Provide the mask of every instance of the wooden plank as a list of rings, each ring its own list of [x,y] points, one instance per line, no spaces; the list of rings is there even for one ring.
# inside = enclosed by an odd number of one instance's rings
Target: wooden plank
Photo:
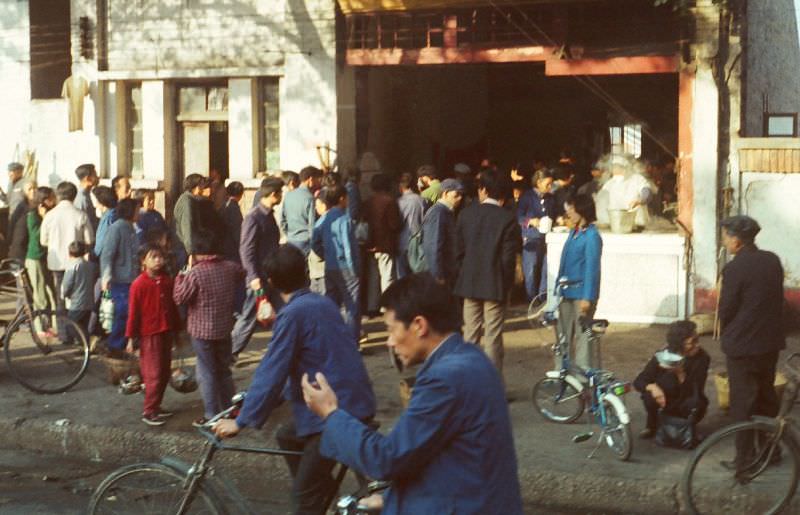
[[[396,49],[348,49],[346,57],[346,63],[351,66],[435,65],[448,64],[533,62],[542,62],[552,55],[553,48],[541,46],[532,46],[528,47],[517,47],[498,49],[476,49],[467,47],[453,48]]]
[[[678,56],[647,56],[617,57],[605,59],[552,60],[546,61],[545,74],[549,76],[598,75],[652,74],[659,73],[678,73],[680,60]]]

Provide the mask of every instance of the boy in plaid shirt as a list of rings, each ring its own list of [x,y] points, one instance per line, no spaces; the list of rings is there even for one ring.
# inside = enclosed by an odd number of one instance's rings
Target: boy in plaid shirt
[[[172,413],[161,409],[161,402],[171,374],[171,348],[173,340],[173,332],[177,325],[177,311],[172,299],[173,287],[173,279],[165,272],[164,253],[157,245],[149,244],[142,247],[139,252],[139,259],[143,271],[133,282],[130,287],[126,333],[128,340],[128,351],[133,353],[133,338],[139,338],[140,369],[145,389],[145,394],[142,421],[150,426],[161,426]]]
[[[234,262],[226,260],[220,255],[218,245],[207,236],[199,235],[193,243],[196,253],[190,256],[186,269],[177,276],[175,281],[174,300],[178,305],[188,305],[187,329],[197,356],[196,376],[204,403],[204,416],[195,420],[192,425],[199,426],[205,424],[207,420],[228,407],[235,392],[235,387],[231,373],[232,353],[231,331],[234,324],[234,307],[237,289],[246,276],[241,266]]]

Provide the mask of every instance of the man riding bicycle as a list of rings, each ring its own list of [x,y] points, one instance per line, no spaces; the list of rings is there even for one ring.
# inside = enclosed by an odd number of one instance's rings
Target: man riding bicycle
[[[256,371],[240,414],[235,420],[221,420],[213,428],[219,438],[233,437],[244,427],[260,428],[282,399],[284,390],[291,403],[294,421],[278,430],[277,439],[282,449],[303,451],[303,457],[286,457],[293,477],[291,497],[292,514],[323,514],[335,484],[331,474],[335,461],[321,455],[319,448],[324,420],[307,409],[301,389],[301,377],[305,374],[323,373],[339,394],[340,404],[358,420],[366,422],[373,418],[375,411],[375,397],[353,333],[345,324],[337,306],[329,299],[309,291],[305,256],[298,248],[284,244],[268,259],[266,269],[270,284],[279,291],[285,305],[278,314],[268,350]]]

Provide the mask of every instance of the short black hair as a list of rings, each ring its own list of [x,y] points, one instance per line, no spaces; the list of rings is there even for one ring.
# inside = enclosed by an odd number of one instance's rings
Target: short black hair
[[[78,180],[82,180],[92,175],[96,175],[97,173],[94,164],[81,164],[76,168],[75,173]]]
[[[183,187],[184,191],[190,192],[194,190],[195,188],[200,187],[202,188],[206,186],[208,182],[208,178],[203,176],[199,174],[191,174],[186,176],[183,182]]]
[[[138,205],[138,201],[133,199],[127,198],[129,199],[123,199],[118,202],[116,208],[116,214],[118,219],[122,219],[130,221],[134,219]]]
[[[157,225],[149,228],[144,234],[144,242],[147,243],[159,244],[159,240],[166,236],[169,243],[171,236],[171,234],[167,228],[162,226]]]
[[[244,186],[241,182],[237,181],[233,181],[226,186],[226,191],[229,196],[237,198],[242,196],[244,192]]]
[[[114,192],[110,187],[100,185],[93,188],[92,192],[97,200],[99,204],[109,209],[115,207],[117,202],[116,196]]]
[[[371,178],[370,185],[373,191],[378,192],[386,193],[390,193],[392,188],[392,179],[388,174],[384,173],[378,173]]]
[[[313,166],[307,166],[301,170],[300,175],[299,173],[300,182],[304,182],[311,178],[321,177],[323,175],[323,171]]]
[[[205,255],[220,255],[222,252],[222,236],[209,228],[201,228],[193,238],[192,243],[192,254]]]
[[[261,198],[266,198],[274,193],[282,191],[284,185],[282,180],[277,177],[269,177],[262,180],[260,188]]]
[[[114,191],[116,191],[121,180],[125,179],[129,181],[129,186],[130,184],[130,178],[126,176],[120,175],[118,175],[113,178],[111,182],[111,186]]]
[[[68,252],[71,257],[81,257],[87,253],[87,246],[85,243],[78,241],[74,241],[68,245]]]
[[[597,220],[595,204],[592,196],[587,194],[577,194],[567,198],[565,202],[567,204],[572,205],[576,212],[584,218],[588,223],[592,223]]]
[[[296,247],[290,244],[283,244],[275,252],[268,256],[265,269],[266,273],[269,278],[272,285],[282,293],[290,293],[308,286],[309,282],[307,267],[307,259],[304,253]]]
[[[380,305],[388,310],[392,310],[396,319],[408,326],[416,316],[423,316],[437,333],[447,333],[459,330],[462,324],[462,320],[458,304],[446,286],[441,284],[427,271],[406,276],[390,285],[381,296]]]
[[[488,197],[497,200],[504,199],[508,196],[510,179],[502,177],[500,173],[492,169],[486,169],[478,175],[478,189],[486,189]]]
[[[345,175],[347,181],[357,182],[356,183],[360,182],[361,176],[361,171],[358,167],[350,167],[346,170]]]
[[[337,173],[332,172],[324,175],[322,182],[322,187],[331,187],[339,185],[342,183],[341,176]]]
[[[34,198],[34,204],[37,208],[42,205],[44,201],[50,198],[55,194],[52,188],[45,186],[41,186],[37,188],[35,197]]]
[[[58,184],[56,188],[56,195],[59,201],[66,200],[70,201],[70,202],[74,201],[77,195],[77,187],[73,184],[69,182],[65,181]]]
[[[417,170],[417,177],[423,177],[427,176],[433,179],[437,179],[439,176],[436,167],[430,164],[426,164],[420,166]]]
[[[576,174],[573,167],[566,164],[558,164],[554,169],[553,175],[556,180],[567,181]]]
[[[408,173],[404,173],[400,175],[398,183],[401,188],[409,189],[414,190],[416,183],[416,178],[414,174]]]
[[[686,320],[679,320],[681,321],[672,322],[668,327],[666,337],[669,351],[678,354],[683,354],[684,341],[696,333],[697,327],[694,321]]]
[[[283,171],[281,174],[281,178],[286,186],[288,186],[291,184],[295,187],[299,186],[300,179],[299,174],[293,171]]]
[[[338,205],[342,199],[347,196],[347,192],[343,185],[337,185],[324,187],[320,195],[320,199],[324,202],[327,208],[330,209]]]
[[[138,259],[140,264],[142,265],[148,254],[152,252],[161,255],[162,257],[166,257],[165,251],[157,243],[147,242],[139,247],[138,252]]]
[[[155,199],[155,190],[151,189],[138,189],[134,191],[133,197],[140,202],[140,205],[143,204],[144,199],[150,198]]]
[[[721,223],[722,229],[728,234],[733,237],[739,238],[743,244],[747,245],[753,243],[757,235],[761,229],[760,225],[751,217],[744,215],[739,215],[726,218]]]

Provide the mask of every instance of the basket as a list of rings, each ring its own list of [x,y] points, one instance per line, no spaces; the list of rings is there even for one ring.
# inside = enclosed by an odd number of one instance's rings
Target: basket
[[[135,357],[131,356],[132,357],[120,358],[104,357],[102,358],[107,370],[107,378],[109,382],[114,385],[118,385],[121,381],[134,374],[139,375],[139,362]]]
[[[609,209],[608,212],[611,231],[614,233],[618,233],[625,234],[633,232],[635,226],[636,212],[622,209]]]
[[[729,380],[726,372],[719,372],[714,375],[714,379],[717,392],[717,398],[720,409],[724,410],[728,410],[730,405],[729,390]],[[787,377],[781,372],[776,372],[775,377],[774,386],[779,405],[781,400],[783,392],[787,383]]]

